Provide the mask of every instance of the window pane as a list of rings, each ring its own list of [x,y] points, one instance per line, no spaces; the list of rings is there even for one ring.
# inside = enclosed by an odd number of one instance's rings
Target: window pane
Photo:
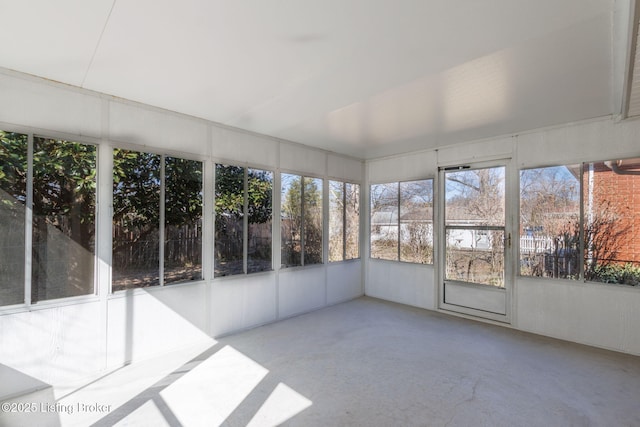
[[[323,182],[321,178],[312,178],[304,177],[304,219],[303,223],[304,233],[304,265],[319,264],[323,262],[322,244],[323,230],[322,188]]]
[[[301,235],[302,231],[301,200],[302,177],[297,175],[287,174],[281,174],[281,263],[283,267],[289,267],[302,265],[301,250]]]
[[[247,178],[248,200],[248,231],[247,272],[250,273],[272,270],[272,220],[273,172],[254,169],[249,169]]]
[[[33,235],[32,258],[32,302],[88,294],[94,292],[94,263],[96,168],[96,150],[94,146],[74,142],[42,138],[34,138],[33,183]]]
[[[432,180],[420,180],[422,181],[400,182],[400,261],[420,263],[433,263],[433,195]]]
[[[27,167],[27,154],[28,144],[27,135],[0,131],[0,237],[0,306],[22,303],[24,302],[25,234],[25,214]]]
[[[504,226],[505,222],[504,201],[505,193],[504,166],[474,170],[466,170],[446,173],[445,195],[446,205],[445,215],[446,225],[467,225]]]
[[[215,254],[214,277],[239,274],[244,274],[243,259],[243,235],[244,181],[244,167],[216,164],[215,199]]]
[[[584,200],[585,275],[586,280],[633,285],[640,285],[640,245],[638,241],[640,234],[640,158],[584,164],[584,190],[583,194]]]
[[[520,275],[528,276],[579,279],[579,265],[578,261],[579,247],[580,181],[580,165],[569,165],[525,170],[520,171]]]
[[[395,183],[371,185],[371,249],[370,254],[371,258],[375,258],[393,260],[398,260],[398,182]]]
[[[356,259],[360,257],[359,248],[359,233],[360,235],[359,220],[360,215],[359,208],[359,204],[360,186],[357,184],[346,183],[345,214],[346,221],[345,246],[345,259]]]
[[[344,256],[344,198],[345,194],[344,187],[344,183],[337,181],[329,181],[329,260],[330,262],[343,260]]]
[[[169,284],[202,279],[202,162],[170,157],[165,157],[165,238],[164,269],[164,283]]]
[[[139,287],[154,286],[159,284],[159,245],[160,175],[161,155],[118,149],[114,149],[113,180],[113,241],[112,286],[113,291]]]

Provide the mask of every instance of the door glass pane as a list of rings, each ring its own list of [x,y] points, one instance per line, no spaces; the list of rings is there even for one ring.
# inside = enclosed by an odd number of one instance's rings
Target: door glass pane
[[[445,215],[446,225],[469,226],[503,226],[505,222],[505,167],[500,167],[448,172],[445,175],[445,198],[446,202]]]
[[[489,285],[504,288],[504,230],[468,229],[446,229],[446,261],[445,279]]]
[[[472,170],[460,170],[445,173],[445,279],[500,287],[504,287],[505,190],[505,166]]]

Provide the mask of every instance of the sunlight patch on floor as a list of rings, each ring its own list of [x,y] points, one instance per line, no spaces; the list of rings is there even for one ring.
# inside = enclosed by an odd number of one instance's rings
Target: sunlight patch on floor
[[[248,424],[247,427],[254,427],[277,426],[291,418],[312,405],[311,401],[284,384],[280,382]]]
[[[159,393],[177,419],[185,426],[205,425],[210,426],[219,426],[231,414],[262,380],[267,375],[268,370],[232,347],[226,346],[204,361]]]
[[[213,345],[216,340],[209,340],[182,350],[173,352],[160,357],[134,363],[116,370],[94,381],[56,401],[56,403],[65,407],[73,408],[73,411],[63,411],[59,413],[61,426],[89,425],[97,421],[118,408],[140,393],[158,382]]]

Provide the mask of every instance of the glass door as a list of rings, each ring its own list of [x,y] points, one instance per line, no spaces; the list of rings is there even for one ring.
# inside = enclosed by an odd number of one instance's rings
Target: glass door
[[[506,188],[506,165],[500,164],[486,167],[476,167],[469,165],[445,168],[441,170],[441,177],[444,205],[443,211],[444,220],[441,246],[444,254],[441,261],[441,308],[501,321],[507,321],[508,300],[507,295],[507,260],[511,239],[507,224],[505,196]]]

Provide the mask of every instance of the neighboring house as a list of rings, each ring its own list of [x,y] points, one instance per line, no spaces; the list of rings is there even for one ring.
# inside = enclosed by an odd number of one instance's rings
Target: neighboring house
[[[615,261],[623,263],[631,262],[636,263],[640,262],[640,158],[626,160],[597,163],[585,166],[585,184],[584,207],[586,217],[592,211],[594,215],[606,215],[607,219],[611,224],[606,231],[612,236],[616,236],[616,241],[610,243],[615,245]]]

